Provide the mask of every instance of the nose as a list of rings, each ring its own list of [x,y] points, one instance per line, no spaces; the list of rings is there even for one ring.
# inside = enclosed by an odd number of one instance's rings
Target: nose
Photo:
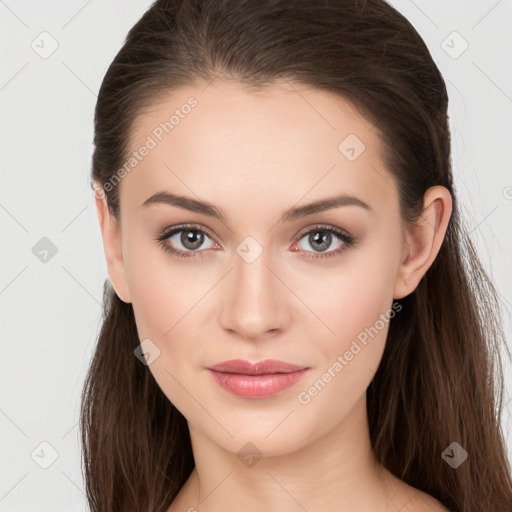
[[[256,260],[249,263],[237,255],[234,259],[234,267],[223,284],[221,293],[225,295],[222,301],[221,324],[224,329],[238,334],[241,338],[253,340],[264,339],[286,329],[290,322],[291,314],[289,307],[289,297],[291,293],[285,285],[283,276],[279,276],[279,270],[271,263],[268,251],[264,251]]]

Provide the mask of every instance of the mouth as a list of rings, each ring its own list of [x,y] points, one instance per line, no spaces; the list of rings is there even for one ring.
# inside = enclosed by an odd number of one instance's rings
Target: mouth
[[[240,360],[232,360],[206,368],[217,383],[225,390],[235,395],[246,398],[267,398],[275,395],[297,383],[311,368],[300,366],[280,361],[268,360],[256,363]]]
[[[306,367],[293,364],[282,361],[274,360],[269,359],[253,363],[245,360],[237,359],[222,362],[208,367],[211,370],[226,373],[232,373],[248,375],[269,375],[279,373],[291,373],[305,369]]]

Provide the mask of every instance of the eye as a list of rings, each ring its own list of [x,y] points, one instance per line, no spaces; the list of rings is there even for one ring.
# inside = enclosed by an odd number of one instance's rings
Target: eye
[[[205,230],[192,225],[184,225],[175,227],[166,230],[157,238],[157,242],[169,253],[184,257],[205,256],[204,250],[198,250],[204,244],[206,237],[208,238],[216,245]],[[180,243],[183,249],[179,247]]]
[[[309,251],[305,250],[306,253],[311,252],[318,253],[313,255],[309,254],[301,256],[301,257],[314,259],[331,257],[339,255],[355,243],[356,239],[352,236],[340,229],[332,226],[316,226],[300,236],[299,242],[295,246],[300,245],[301,241],[305,240],[315,251]],[[339,240],[334,250],[326,252],[333,244],[333,238]]]

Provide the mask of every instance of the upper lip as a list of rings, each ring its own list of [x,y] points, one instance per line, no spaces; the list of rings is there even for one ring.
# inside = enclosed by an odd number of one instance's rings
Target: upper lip
[[[253,375],[271,374],[280,373],[289,373],[307,368],[304,366],[299,366],[281,361],[269,359],[253,363],[239,359],[222,362],[208,367],[208,369],[220,372]]]

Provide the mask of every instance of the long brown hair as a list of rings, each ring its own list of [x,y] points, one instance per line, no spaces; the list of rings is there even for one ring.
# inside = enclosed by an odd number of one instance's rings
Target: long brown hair
[[[442,185],[452,193],[454,205],[447,232],[438,256],[413,293],[399,301],[404,310],[391,321],[383,359],[366,393],[371,442],[379,462],[407,483],[435,497],[453,512],[512,511],[512,480],[501,427],[503,380],[500,346],[506,346],[497,291],[482,266],[460,216],[452,181],[446,85],[426,46],[412,25],[398,12],[382,0],[156,0],[131,30],[110,66],[101,85],[96,106],[92,179],[103,185],[111,213],[119,219],[119,186],[106,186],[128,158],[130,131],[136,118],[158,98],[179,87],[209,82],[219,75],[257,89],[281,78],[332,92],[351,102],[379,130],[385,163],[397,181],[402,218],[413,223],[421,213],[423,196],[429,186]],[[131,305],[120,300],[107,280],[104,295],[104,314],[96,348],[83,388],[80,424],[87,498],[92,512],[159,512],[167,509],[194,468],[187,421],[165,396],[146,367],[133,355],[140,342]],[[441,453],[455,441],[468,453],[468,458],[455,469],[444,460]]]

